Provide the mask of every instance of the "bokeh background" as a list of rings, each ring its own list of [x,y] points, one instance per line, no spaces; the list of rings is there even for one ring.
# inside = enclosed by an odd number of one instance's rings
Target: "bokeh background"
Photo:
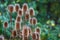
[[[9,4],[13,4],[13,5],[17,3],[21,5],[19,6],[22,7],[23,3],[27,3],[28,5],[28,7],[33,7],[35,11],[36,16],[34,17],[36,17],[38,21],[37,26],[39,26],[41,30],[41,35],[40,33],[41,39],[42,40],[60,40],[60,0],[0,0],[0,35],[2,35],[4,31],[3,25],[4,21],[8,21],[9,24],[10,21],[9,22],[10,19],[8,13],[7,8]],[[6,38],[9,38],[10,34],[11,34],[9,30],[12,30],[8,28],[6,32]],[[12,13],[13,17],[15,16],[13,15]],[[13,20],[13,22],[14,22],[14,21]],[[14,27],[14,24],[13,25]],[[9,26],[10,26],[11,25],[9,25]]]

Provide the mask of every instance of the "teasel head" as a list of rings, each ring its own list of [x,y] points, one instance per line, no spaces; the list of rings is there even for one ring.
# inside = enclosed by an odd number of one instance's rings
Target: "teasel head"
[[[26,25],[23,26],[22,34],[24,37],[28,37],[28,32],[29,32]]]
[[[26,25],[23,26],[23,32],[22,30],[23,34],[22,32],[23,36],[22,40],[28,40],[28,35],[29,37],[28,32],[29,32]]]
[[[22,17],[23,15],[23,11],[20,7],[18,11],[18,16]]]
[[[36,29],[35,27],[35,32],[39,33],[40,35],[40,28],[38,26]]]
[[[24,3],[22,8],[23,12],[26,12],[28,10],[28,6],[27,3]]]
[[[26,11],[25,18],[25,20],[29,20],[30,16],[28,11]]]
[[[29,9],[29,13],[31,17],[35,15],[34,9],[32,7]]]
[[[15,4],[15,10],[17,13],[20,7],[20,5],[19,4]]]
[[[32,22],[34,21],[32,20],[34,19],[30,18],[29,21],[30,24],[34,24]]]
[[[32,35],[32,39],[35,40],[36,40],[37,37],[35,32],[33,32]]]
[[[37,24],[37,20],[34,16],[33,18],[30,18],[30,24],[35,25]]]
[[[19,16],[16,17],[16,22],[20,22],[21,23],[22,22],[22,18]]]
[[[15,22],[15,28],[16,30],[20,30],[21,28],[21,23],[19,22]]]
[[[16,35],[16,30],[12,30],[12,36],[13,38],[16,37],[17,33]]]
[[[40,36],[39,33],[36,33],[36,38],[37,36],[36,40],[40,40]]]
[[[32,35],[32,31],[30,27],[28,27],[28,36]]]
[[[33,19],[33,22],[32,20],[33,24],[33,25],[37,24],[37,19],[35,17],[31,19]]]
[[[8,26],[8,22],[7,21],[3,23],[4,28],[7,28]]]
[[[9,13],[13,13],[14,11],[14,5],[10,4],[9,6],[8,4],[8,9]]]

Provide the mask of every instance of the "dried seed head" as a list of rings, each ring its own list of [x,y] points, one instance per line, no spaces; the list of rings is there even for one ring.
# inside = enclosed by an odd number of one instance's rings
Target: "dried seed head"
[[[20,16],[17,16],[16,21],[17,22],[21,22],[22,20]]]
[[[33,25],[32,20],[34,19],[30,18],[29,20],[31,25],[32,23]]]
[[[23,26],[23,31],[22,32],[23,36],[28,37],[28,31],[29,33],[27,26],[25,26],[27,25]]]
[[[37,24],[37,19],[35,18],[33,18],[33,24]]]
[[[32,35],[32,31],[30,27],[28,27],[28,36]]]
[[[24,29],[24,36],[27,36],[28,31],[26,30],[28,29]]]
[[[13,30],[12,32],[12,36],[15,37],[16,37],[16,30]]]
[[[29,12],[27,11],[25,15],[25,20],[29,20]]]
[[[37,19],[35,18],[30,18],[30,24],[34,25],[37,24]]]
[[[40,28],[38,26],[35,30],[35,32],[39,33],[40,35]]]
[[[19,30],[21,29],[21,24],[18,22],[16,22],[15,25],[16,28],[14,29]]]
[[[23,14],[23,13],[22,9],[19,9],[18,12],[18,16],[22,16]]]
[[[34,13],[34,9],[32,8],[30,8],[29,11],[30,16],[34,16],[35,14]]]
[[[19,4],[15,4],[15,10],[17,13],[20,7]]]
[[[32,33],[32,36],[33,40],[35,39],[36,40],[36,33]]]
[[[14,10],[14,6],[13,5],[9,5],[8,8],[8,10],[11,14]]]
[[[24,13],[25,12],[28,10],[28,6],[27,3],[24,3],[22,8]]]
[[[4,26],[3,24],[4,28],[6,28],[8,27],[8,22],[4,22]]]
[[[36,33],[36,37],[38,38],[35,39],[40,40],[40,36],[39,33]]]

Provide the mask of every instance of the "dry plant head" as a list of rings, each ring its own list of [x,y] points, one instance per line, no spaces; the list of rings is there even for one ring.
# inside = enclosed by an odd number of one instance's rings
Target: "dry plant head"
[[[3,23],[4,28],[7,28],[8,26],[8,22],[7,21]]]
[[[25,20],[29,20],[29,18],[30,16],[28,11],[26,11],[25,18]]]
[[[17,13],[20,7],[19,4],[15,4],[15,10]]]
[[[30,16],[34,16],[35,15],[34,10],[32,7],[29,9],[29,12]]]
[[[16,22],[21,22],[22,20],[23,19],[19,16],[16,17]]]
[[[11,13],[15,12],[14,11],[14,7],[11,3],[9,6],[8,4],[8,11]]]
[[[27,3],[24,3],[22,8],[24,13],[25,12],[28,10],[28,6]]]
[[[12,30],[12,36],[15,37],[16,37],[16,30]]]
[[[23,12],[21,8],[18,10],[18,16],[22,16],[21,17],[23,16]]]

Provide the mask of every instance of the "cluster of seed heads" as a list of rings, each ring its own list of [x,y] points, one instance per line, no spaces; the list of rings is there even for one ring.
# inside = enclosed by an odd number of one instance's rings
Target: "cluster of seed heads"
[[[31,35],[32,36],[32,40],[40,40],[40,29],[38,28],[35,29],[35,32],[32,32],[31,28],[29,27],[31,26],[23,25],[23,29],[20,27],[22,27],[21,24],[21,23],[25,21],[29,22],[29,24],[34,25],[38,24],[37,23],[37,19],[34,17],[35,15],[34,9],[31,7],[29,9],[27,3],[24,3],[22,7],[22,9],[19,4],[12,5],[12,4],[8,6],[8,10],[10,14],[14,13],[15,11],[17,14],[17,16],[15,22],[15,27],[12,31],[11,35],[13,36],[11,37],[16,37],[18,35],[20,37],[22,37],[22,40],[30,40],[27,38]],[[4,28],[7,28],[8,26],[8,22],[4,22]],[[21,29],[23,30],[21,31],[20,32]],[[25,18],[22,18],[23,17]],[[12,18],[11,17],[11,19],[12,19]]]

